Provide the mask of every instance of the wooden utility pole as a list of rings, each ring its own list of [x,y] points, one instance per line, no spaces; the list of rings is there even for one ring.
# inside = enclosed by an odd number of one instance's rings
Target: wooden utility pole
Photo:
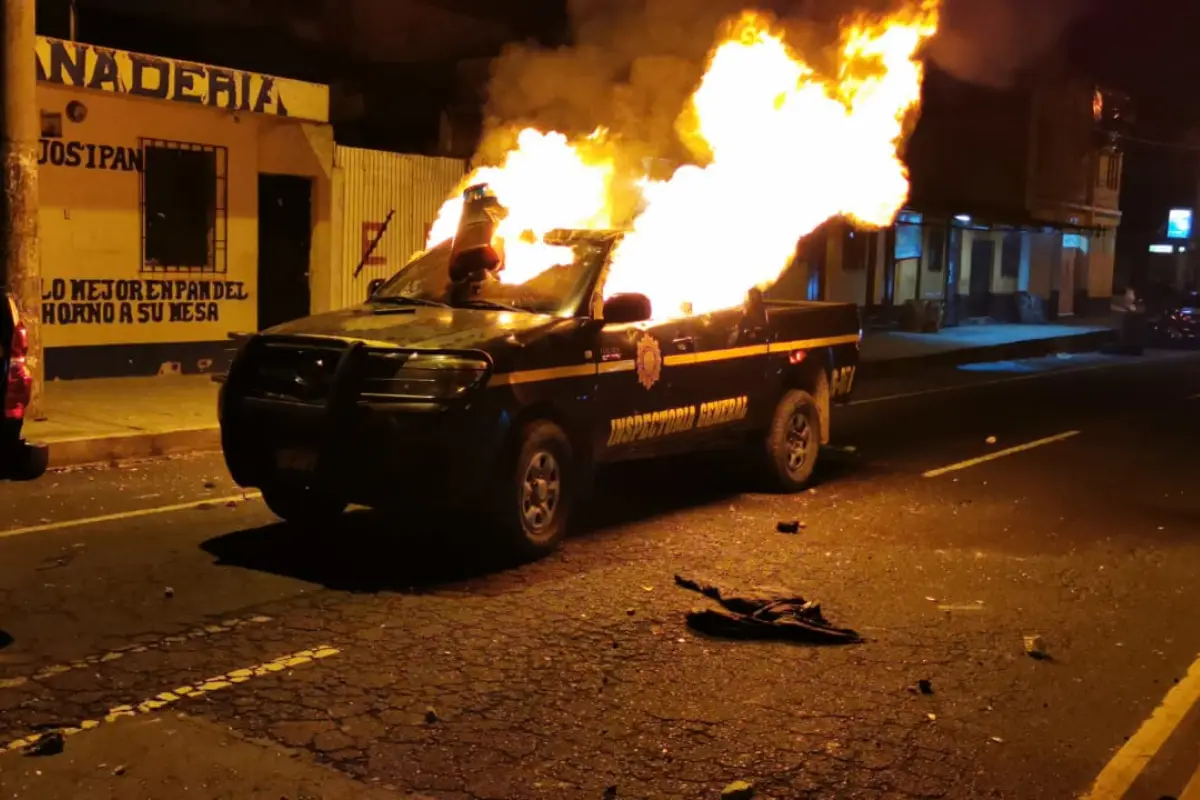
[[[4,169],[0,208],[0,284],[6,284],[15,296],[20,313],[29,335],[28,366],[33,376],[32,399],[27,413],[31,419],[41,416],[44,376],[41,330],[41,289],[38,229],[38,179],[37,146],[40,129],[36,92],[36,65],[35,0],[2,0],[4,5],[2,27],[2,87],[0,91],[0,157]]]

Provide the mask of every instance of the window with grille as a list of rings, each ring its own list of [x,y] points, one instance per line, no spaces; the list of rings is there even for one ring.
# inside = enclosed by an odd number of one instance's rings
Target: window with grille
[[[227,237],[228,155],[226,147],[150,139],[140,139],[144,165],[141,174],[142,272],[191,273],[225,273],[227,269]]]

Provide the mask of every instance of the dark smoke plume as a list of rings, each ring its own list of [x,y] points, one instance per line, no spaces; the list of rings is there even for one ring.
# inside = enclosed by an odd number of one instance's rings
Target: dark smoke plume
[[[1033,65],[1059,42],[1066,30],[1085,10],[1083,0],[944,0],[942,22],[938,37],[931,43],[930,56],[934,64],[959,79],[967,82],[1001,88],[1011,85],[1020,71]]]
[[[494,163],[512,146],[515,127],[530,126],[582,136],[603,125],[621,142],[620,155],[632,166],[650,158],[676,163],[697,159],[682,142],[675,125],[704,72],[707,59],[726,22],[751,7],[773,13],[786,33],[789,43],[817,72],[825,72],[835,65],[840,23],[853,15],[887,13],[916,0],[567,0],[574,44],[553,50],[525,44],[508,46],[492,66],[484,139],[475,163]],[[1075,15],[1082,0],[944,0],[941,31],[930,47],[929,56],[937,65],[964,81],[1002,86],[1053,43]]]

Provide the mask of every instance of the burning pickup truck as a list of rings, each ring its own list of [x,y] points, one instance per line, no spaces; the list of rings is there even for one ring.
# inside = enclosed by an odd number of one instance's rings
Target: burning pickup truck
[[[752,290],[741,307],[700,315],[659,316],[644,294],[604,295],[608,263],[621,232],[556,230],[544,239],[551,256],[537,274],[504,277],[504,254],[493,243],[494,210],[483,186],[467,190],[458,236],[418,255],[357,307],[297,320],[253,336],[242,346],[221,389],[220,412],[223,451],[233,479],[242,486],[260,488],[269,509],[288,522],[310,526],[330,523],[350,504],[409,510],[417,503],[440,501],[448,509],[476,509],[505,545],[526,558],[541,557],[560,544],[577,500],[587,493],[598,465],[723,447],[753,460],[772,489],[789,493],[807,485],[830,430],[830,404],[849,398],[861,345],[857,308],[848,304],[768,301]]]

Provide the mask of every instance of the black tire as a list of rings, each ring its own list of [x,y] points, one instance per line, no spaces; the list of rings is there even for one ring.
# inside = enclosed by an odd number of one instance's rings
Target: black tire
[[[492,497],[492,522],[498,528],[499,544],[504,550],[524,560],[537,560],[556,550],[566,534],[575,492],[575,473],[572,447],[566,435],[558,425],[546,420],[538,420],[529,424],[517,435],[500,460]]]
[[[770,426],[759,444],[758,460],[761,465],[763,477],[772,491],[791,493],[802,490],[810,481],[818,459],[821,441],[821,426],[817,403],[809,393],[801,390],[789,390],[783,395],[777,406]]]
[[[305,486],[280,484],[262,487],[261,491],[265,504],[274,514],[289,524],[307,529],[316,529],[333,522],[342,515],[349,503]]]

